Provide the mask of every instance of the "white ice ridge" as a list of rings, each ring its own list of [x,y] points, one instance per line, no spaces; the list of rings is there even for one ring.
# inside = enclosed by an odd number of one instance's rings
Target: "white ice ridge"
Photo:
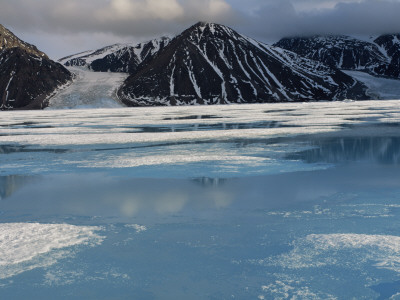
[[[400,273],[400,236],[357,234],[350,233],[348,234],[311,234],[302,239],[295,241],[293,250],[288,253],[259,262],[270,264],[279,265],[286,268],[297,269],[315,267],[321,267],[329,265],[351,266],[356,267],[361,265],[370,264],[378,268],[388,269]],[[354,254],[349,256],[349,251]]]
[[[46,267],[55,263],[60,259],[73,253],[71,247],[81,245],[95,246],[101,243],[104,238],[95,232],[101,230],[101,227],[80,226],[76,226],[64,224],[49,224],[27,223],[4,223],[0,225],[0,279],[4,279],[39,267]]]

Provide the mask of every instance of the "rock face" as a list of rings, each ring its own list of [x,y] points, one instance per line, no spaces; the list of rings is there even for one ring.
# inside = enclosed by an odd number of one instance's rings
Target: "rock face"
[[[328,67],[318,62],[301,57],[295,53],[261,43],[240,34],[225,26],[208,23],[198,23],[185,31],[174,39],[152,59],[143,62],[118,91],[118,95],[123,102],[130,106],[209,104],[254,103],[292,101],[356,99],[367,99],[364,86],[354,79],[335,68]]]
[[[72,79],[72,74],[61,65],[49,59],[44,53],[39,51],[36,47],[23,42],[16,37],[9,31],[1,26],[0,31],[1,43],[2,47],[0,51],[0,109],[40,109],[47,106],[48,97],[60,86],[66,83]]]
[[[155,39],[148,42],[142,43],[136,45],[128,44],[117,44],[93,51],[89,51],[77,54],[60,59],[59,62],[67,66],[84,66],[94,71],[101,72],[119,72],[134,73],[139,65],[144,61],[150,59],[167,45],[170,41],[170,39],[166,37],[162,37],[159,39]]]
[[[40,57],[48,59],[47,55],[44,53],[38,50],[35,46],[25,42],[21,40],[17,37],[10,31],[6,28],[0,24],[0,52],[3,50],[17,47],[21,49],[24,49],[27,53]]]
[[[363,71],[373,75],[384,76],[395,78],[400,78],[400,34],[384,35],[377,38],[372,42],[364,41],[346,36],[324,36],[304,37],[284,38],[274,45],[294,52],[304,57],[321,62],[329,66],[341,69]]]
[[[388,57],[384,55],[376,44],[360,40],[346,36],[316,36],[312,37],[306,37],[284,38],[274,45],[296,53],[304,57],[318,61],[319,61],[329,66],[347,70],[354,70],[365,71],[376,75],[379,73],[374,69],[376,69],[383,65],[387,65],[389,61]]]
[[[380,46],[390,60],[389,64],[385,66],[381,66],[379,70],[384,75],[396,78],[400,78],[400,34],[393,34],[389,35],[383,35],[374,40],[375,43]]]

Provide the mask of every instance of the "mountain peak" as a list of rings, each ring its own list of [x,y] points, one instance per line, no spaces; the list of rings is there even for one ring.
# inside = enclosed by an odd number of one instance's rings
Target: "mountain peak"
[[[238,33],[226,26],[213,23],[198,22],[173,39],[159,54],[137,68],[118,91],[118,95],[125,104],[132,106],[165,105],[251,103],[289,101],[295,101],[337,99],[353,97],[365,98],[364,87],[348,76],[336,69],[332,69],[314,61],[302,58],[291,52],[263,44]]]
[[[185,31],[186,32],[199,32],[203,34],[206,33],[210,33],[214,35],[217,32],[233,32],[233,30],[228,27],[224,25],[219,24],[210,22],[204,22],[202,21],[195,24]]]
[[[23,49],[30,54],[43,58],[48,58],[46,54],[40,51],[35,47],[37,46],[32,45],[21,40],[17,37],[9,30],[2,25],[0,23],[0,51],[17,47]]]

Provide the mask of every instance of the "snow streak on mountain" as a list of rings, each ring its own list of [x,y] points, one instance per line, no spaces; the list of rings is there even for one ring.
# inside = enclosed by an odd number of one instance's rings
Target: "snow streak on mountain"
[[[51,60],[34,46],[24,42],[19,39],[8,30],[0,25],[0,109],[22,108],[27,109],[40,109],[48,105],[48,99],[57,88],[69,82],[72,78],[72,74],[60,64]]]
[[[364,41],[346,36],[324,36],[304,37],[284,38],[274,45],[283,48],[287,50],[295,52],[301,56],[321,62],[329,66],[341,69],[363,71],[373,75],[378,75],[397,78],[400,78],[400,35],[384,35],[379,37],[372,42]]]
[[[101,49],[93,51],[88,51],[63,58],[58,61],[67,66],[84,66],[94,71],[101,72],[119,72],[134,73],[139,65],[144,61],[151,58],[166,46],[170,40],[168,37],[160,37],[162,38],[152,40],[148,42],[142,43],[136,45],[130,44],[117,44],[105,47]]]
[[[355,39],[347,36],[313,36],[315,37],[303,38],[284,38],[274,45],[297,53],[304,57],[315,60],[320,61],[329,66],[341,69],[354,70],[367,70],[371,73],[376,68],[383,64],[387,64],[389,60],[380,50],[378,46],[372,43]]]
[[[400,78],[400,34],[394,34],[392,35],[383,35],[377,38],[374,42],[381,47],[382,51],[386,54],[390,61],[389,65],[382,67],[381,71],[384,75],[397,78]]]
[[[177,36],[153,59],[142,63],[134,74],[129,77],[118,92],[120,99],[129,106],[170,105],[249,103],[275,102],[282,101],[335,100],[348,98],[359,99],[366,99],[365,87],[353,78],[336,69],[302,57],[292,52],[275,47],[269,46],[242,35],[225,26],[209,23],[198,23]]]

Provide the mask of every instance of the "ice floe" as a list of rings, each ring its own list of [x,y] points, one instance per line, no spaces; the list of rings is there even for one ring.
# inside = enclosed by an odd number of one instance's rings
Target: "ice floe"
[[[30,270],[40,267],[46,267],[54,264],[59,260],[72,254],[74,250],[73,247],[81,245],[94,246],[102,243],[104,238],[97,233],[102,228],[91,226],[76,226],[64,224],[15,223],[4,223],[0,225],[0,279],[5,279]]]

